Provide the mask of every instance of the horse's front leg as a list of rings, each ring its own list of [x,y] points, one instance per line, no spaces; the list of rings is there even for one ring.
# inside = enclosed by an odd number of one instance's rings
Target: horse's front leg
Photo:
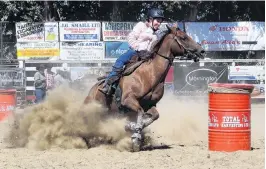
[[[148,126],[152,123],[159,118],[159,113],[154,105],[152,108],[151,108],[146,112],[144,112],[144,113],[141,120],[142,122],[142,129],[143,129]],[[136,130],[137,123],[130,121],[126,124],[125,128],[127,132],[128,131],[133,132]],[[139,120],[140,122],[140,117]]]
[[[156,108],[157,107],[153,106],[144,114],[147,116],[143,121],[144,128],[148,126],[152,123],[159,118],[159,113]],[[152,94],[151,92],[151,100],[154,102],[155,106],[157,102],[162,98],[164,91],[164,85],[165,84],[162,83],[158,84],[154,91],[153,92]]]
[[[149,111],[145,112],[143,120],[143,128],[147,127],[148,126],[152,123],[159,118],[159,113],[154,105],[153,107],[148,110]]]
[[[131,137],[132,138],[133,146],[133,151],[140,151],[141,145],[141,140],[142,138],[141,133],[144,127],[144,121],[143,119],[144,115],[144,111],[142,107],[140,106],[139,102],[133,94],[130,94],[126,96],[128,97],[122,97],[121,104],[122,102],[122,105],[128,108],[137,113],[137,121],[136,123],[132,122],[126,125],[133,133]]]

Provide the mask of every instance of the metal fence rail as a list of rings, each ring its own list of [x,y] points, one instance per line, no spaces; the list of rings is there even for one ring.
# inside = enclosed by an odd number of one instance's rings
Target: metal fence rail
[[[1,59],[0,62],[0,89],[15,89],[17,94],[16,93],[17,99],[17,105],[21,105],[25,104],[26,100],[26,78],[25,61],[11,60],[5,60]]]
[[[63,67],[61,66],[66,62],[69,68],[80,67],[86,67],[90,69],[91,70],[90,74],[100,74],[104,73],[107,69],[111,69],[112,66],[115,61],[116,60],[103,60],[97,61],[99,60],[91,61],[80,61],[58,60],[54,61],[26,60],[25,62],[26,68],[25,66],[26,74],[26,84],[27,94],[29,95],[33,95],[33,91],[35,90],[33,85],[34,81],[34,80],[33,76],[36,71],[36,67],[41,64],[48,64],[53,67],[56,68]],[[225,67],[227,67],[231,66],[235,64],[237,65],[247,63],[252,63],[252,65],[263,65],[264,67],[265,60],[263,59],[217,59],[213,60],[203,60],[198,63],[194,63],[193,61],[175,60],[175,64],[188,66],[194,65],[205,66],[219,66],[220,64]]]

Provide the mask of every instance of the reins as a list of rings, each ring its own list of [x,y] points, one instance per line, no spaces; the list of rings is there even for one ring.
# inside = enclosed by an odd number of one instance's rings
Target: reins
[[[169,61],[168,64],[168,65],[162,76],[160,78],[156,85],[153,86],[148,92],[144,94],[142,98],[146,96],[147,94],[151,92],[152,93],[154,92],[155,89],[163,80],[164,79],[166,78],[167,74],[173,63],[174,59],[174,57],[172,58],[170,58],[166,56],[159,54],[157,50],[155,53],[161,57]],[[176,38],[176,33],[174,37],[172,40],[173,40],[170,46],[172,46],[173,42],[176,40],[175,36]],[[181,46],[179,42],[177,41],[180,46]],[[152,97],[152,95],[151,93],[151,97]]]

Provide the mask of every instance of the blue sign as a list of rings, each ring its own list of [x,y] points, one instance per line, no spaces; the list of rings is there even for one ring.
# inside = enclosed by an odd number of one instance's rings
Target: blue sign
[[[129,44],[126,42],[105,42],[105,58],[109,59],[112,58],[116,59],[117,58],[126,52],[129,48]]]

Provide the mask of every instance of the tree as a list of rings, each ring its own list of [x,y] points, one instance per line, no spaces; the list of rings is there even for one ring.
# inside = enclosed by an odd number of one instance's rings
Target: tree
[[[29,0],[27,1],[0,1],[0,15],[1,21],[7,21],[7,23],[1,24],[1,32],[3,35],[1,36],[0,47],[6,42],[13,42],[11,46],[15,44],[15,22],[19,22],[23,21],[30,22],[57,21],[84,21],[88,20],[95,21],[131,21],[136,22],[141,20],[145,20],[148,9],[154,7],[164,9],[165,13],[166,21],[207,21],[214,22],[221,21],[219,22],[242,21],[265,21],[265,1],[185,1],[66,1],[37,1]],[[13,51],[14,47],[10,48],[6,47],[5,51]]]

